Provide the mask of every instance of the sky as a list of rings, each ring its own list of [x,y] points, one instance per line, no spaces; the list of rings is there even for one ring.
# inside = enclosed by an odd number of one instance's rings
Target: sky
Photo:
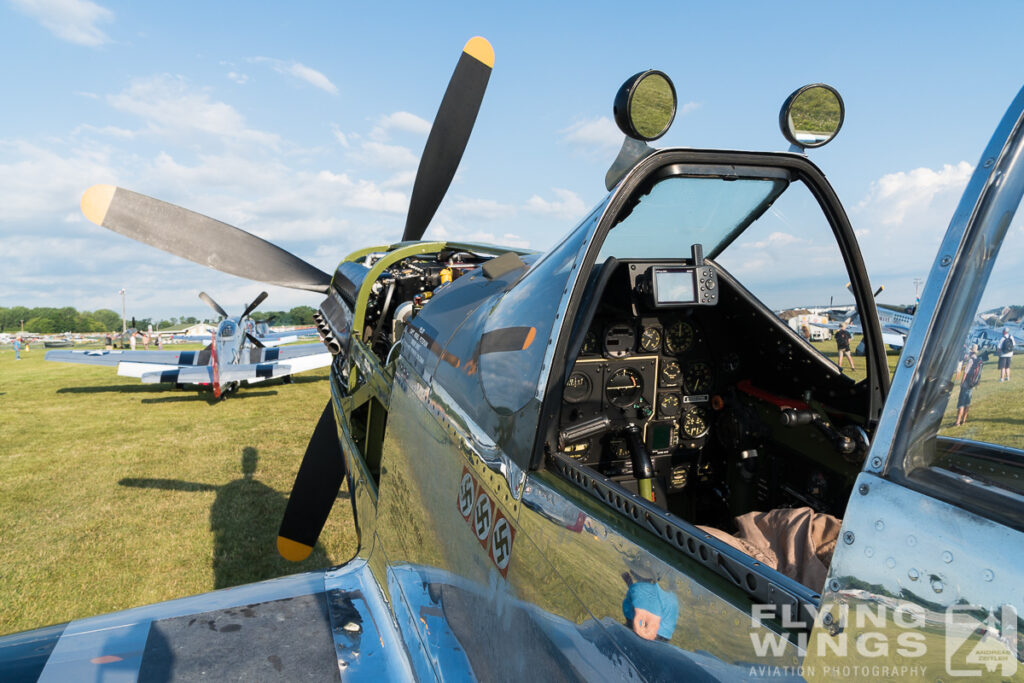
[[[432,119],[464,43],[475,34],[485,36],[495,48],[495,66],[467,153],[427,236],[546,249],[604,198],[603,177],[623,138],[611,121],[611,102],[620,83],[635,72],[657,67],[672,76],[681,103],[675,125],[656,145],[785,151],[788,147],[778,130],[778,108],[789,93],[805,83],[828,82],[840,90],[846,105],[846,123],[834,143],[810,152],[843,200],[859,239],[873,284],[884,284],[889,301],[909,302],[931,266],[939,240],[982,149],[1024,79],[1013,52],[1024,17],[1024,2],[830,3],[650,2],[634,15],[624,3],[220,2],[138,3],[80,0],[0,0],[0,50],[7,65],[0,76],[0,306],[73,306],[80,310],[120,309],[124,287],[129,317],[211,316],[197,294],[203,289],[233,314],[264,289],[270,292],[264,311],[319,304],[320,295],[264,285],[215,272],[95,226],[78,210],[81,193],[95,183],[114,184],[192,209],[262,236],[328,272],[351,250],[399,240],[416,167]],[[778,244],[799,244],[784,231],[770,235]]]

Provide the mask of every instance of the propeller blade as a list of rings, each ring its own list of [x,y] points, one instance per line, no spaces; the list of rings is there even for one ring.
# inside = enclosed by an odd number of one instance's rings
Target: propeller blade
[[[173,254],[226,273],[271,284],[317,292],[326,293],[331,279],[329,275],[290,253],[260,238],[227,224],[180,207],[111,185],[95,185],[87,190],[81,200],[81,211],[91,222]]]
[[[225,310],[208,295],[204,292],[200,292],[199,298],[206,303],[216,312],[225,319],[229,317]]]
[[[246,332],[246,337],[255,347],[260,348],[265,348],[264,344],[257,338],[250,334],[251,333]]]
[[[262,291],[245,310],[242,314],[242,318],[246,317],[263,301],[267,298],[268,294],[266,291]]]
[[[474,37],[467,42],[443,98],[425,146],[412,192],[403,241],[420,240],[451,183],[472,131],[494,62],[494,52],[489,42],[481,37]]]
[[[345,475],[345,463],[338,446],[338,439],[332,404],[329,400],[316,426],[308,445],[291,491],[278,534],[277,545],[279,554],[289,561],[298,562],[309,556],[328,517]]]

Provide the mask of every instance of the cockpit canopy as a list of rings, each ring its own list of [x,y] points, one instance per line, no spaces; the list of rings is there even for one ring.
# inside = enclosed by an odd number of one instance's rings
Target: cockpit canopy
[[[218,330],[218,336],[223,339],[231,338],[237,335],[237,325],[234,321],[228,320],[224,320],[221,324]]]

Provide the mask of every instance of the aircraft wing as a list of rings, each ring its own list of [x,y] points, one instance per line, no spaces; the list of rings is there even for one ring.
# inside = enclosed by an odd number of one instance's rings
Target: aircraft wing
[[[293,345],[275,348],[251,348],[250,353],[250,363],[261,363],[287,361],[294,366],[296,359],[316,359],[315,364],[302,369],[306,370],[321,367],[325,367],[330,364],[331,355],[322,343],[313,343]],[[292,370],[297,373],[302,370]]]
[[[258,337],[259,341],[266,346],[276,346],[306,339],[316,338],[318,335],[314,327],[286,332],[273,332],[263,336]]]
[[[46,353],[45,360],[60,362],[108,366],[117,366],[122,363],[171,365],[169,366],[204,364],[208,363],[209,352],[196,351],[99,350],[74,351],[70,350],[51,350]]]
[[[860,334],[864,334],[860,324],[848,323],[846,329],[851,335]],[[826,322],[824,323],[814,323],[815,326],[822,327],[832,330],[839,330],[842,322]]]
[[[353,680],[412,681],[413,670],[384,598],[364,561],[357,559],[339,570],[308,572],[84,619],[0,638],[0,680],[62,681],[77,680],[297,680],[338,681],[342,675]]]
[[[905,343],[906,334],[888,330],[887,328],[883,328],[882,335],[883,343],[891,347],[898,348],[902,348]]]

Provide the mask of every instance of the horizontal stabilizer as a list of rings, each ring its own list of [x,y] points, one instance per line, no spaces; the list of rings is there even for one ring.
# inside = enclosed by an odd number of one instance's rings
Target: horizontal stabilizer
[[[145,364],[166,365],[175,366],[180,364],[191,365],[196,363],[203,364],[208,363],[209,353],[198,351],[124,350],[78,350],[74,351],[66,350],[53,350],[46,353],[45,360],[50,361],[63,362],[114,367],[126,362]]]
[[[155,383],[204,384],[212,384],[212,377],[211,366],[177,366],[179,367],[152,372],[143,373],[140,377],[141,382],[146,384]]]
[[[258,363],[254,364],[222,365],[219,370],[219,380],[222,384],[232,382],[254,382],[286,376],[293,373],[292,365],[273,363]]]
[[[140,378],[148,374],[158,374],[164,372],[173,371],[176,373],[179,367],[178,365],[166,365],[150,363],[128,362],[120,362],[117,367],[117,374],[121,376]],[[178,381],[176,380],[165,380],[168,381]]]

